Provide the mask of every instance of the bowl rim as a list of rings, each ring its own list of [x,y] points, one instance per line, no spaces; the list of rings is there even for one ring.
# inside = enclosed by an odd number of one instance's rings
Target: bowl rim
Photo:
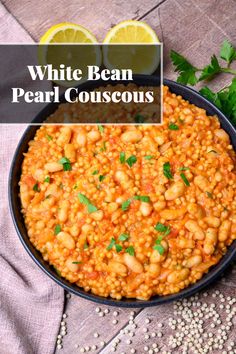
[[[30,131],[37,130],[39,126],[28,125],[17,145],[12,161],[9,174],[8,187],[8,194],[10,213],[18,236],[26,251],[37,265],[53,280],[59,285],[69,292],[88,300],[98,303],[111,306],[131,308],[140,308],[156,306],[175,301],[191,296],[209,286],[213,281],[217,279],[230,264],[236,256],[236,240],[229,246],[226,253],[217,264],[210,269],[200,280],[177,293],[164,296],[155,295],[148,300],[143,300],[123,298],[121,300],[117,300],[110,297],[106,298],[85,291],[76,285],[70,283],[65,279],[58,275],[54,269],[50,266],[48,262],[44,261],[40,252],[36,250],[34,246],[30,242],[27,233],[23,234],[20,229],[25,227],[15,214],[15,208],[20,209],[19,198],[20,197],[13,192],[13,179],[15,167],[15,163],[19,157],[20,149]],[[210,109],[216,115],[217,115],[222,125],[227,131],[231,137],[231,140],[236,144],[236,129],[221,111],[212,103],[202,96],[192,88],[183,85],[171,80],[164,79],[162,84],[169,86],[172,93],[181,91],[180,95],[191,103],[191,97],[197,99]],[[44,108],[36,117],[36,118],[46,112]],[[27,139],[27,147],[28,145],[28,141],[31,139]],[[48,106],[52,105],[51,102]]]

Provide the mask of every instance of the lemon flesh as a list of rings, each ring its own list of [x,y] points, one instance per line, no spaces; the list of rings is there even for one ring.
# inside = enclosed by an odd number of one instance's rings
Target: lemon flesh
[[[42,37],[39,44],[39,61],[41,65],[52,64],[52,68],[59,70],[62,63],[67,67],[71,67],[72,70],[81,69],[84,77],[80,80],[80,83],[86,80],[87,68],[88,65],[96,65],[100,67],[102,60],[101,51],[96,38],[92,33],[82,26],[70,23],[60,23],[50,28]],[[61,81],[55,82],[63,86],[71,86],[78,85],[79,81],[70,81],[65,80]]]
[[[109,69],[132,69],[133,73],[140,74],[152,74],[158,66],[160,62],[160,48],[157,47],[159,40],[156,34],[152,28],[144,22],[129,20],[131,21],[123,21],[111,29],[106,36],[103,43],[104,44],[103,49],[104,65]]]

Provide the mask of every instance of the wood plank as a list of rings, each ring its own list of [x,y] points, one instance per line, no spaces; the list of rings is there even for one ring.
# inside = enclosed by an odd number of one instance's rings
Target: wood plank
[[[228,39],[235,44],[236,38],[235,24],[236,22],[236,2],[233,0],[206,0],[194,1],[168,0],[148,15],[145,19],[156,31],[160,38],[164,43],[164,76],[175,80],[177,76],[173,69],[170,59],[170,50],[173,49],[179,52],[188,58],[192,63],[198,67],[202,67],[208,64],[212,54],[218,54],[220,46],[224,39]],[[215,89],[221,88],[229,82],[233,78],[228,75],[222,75],[211,82],[209,86]]]
[[[98,354],[102,349],[100,342],[105,341],[105,346],[119,333],[122,328],[126,326],[129,318],[130,312],[136,310],[130,309],[112,307],[96,304],[73,295],[68,301],[66,307],[66,313],[68,314],[68,318],[64,320],[67,324],[67,328],[68,334],[63,337],[63,350],[58,350],[58,354],[68,354],[77,353],[76,349],[78,346],[78,353],[82,347],[90,346],[90,352],[94,344],[96,346],[96,350],[91,351]],[[110,312],[101,317],[99,315],[95,310],[98,306],[104,314],[105,309]],[[96,332],[100,335],[98,338],[93,337]],[[119,314],[115,317],[114,315],[115,310]],[[117,324],[112,323],[113,320],[117,320]],[[140,312],[140,309],[135,312]]]
[[[17,21],[7,10],[0,2],[0,24],[1,28],[0,35],[0,42],[3,43],[32,43],[33,41],[29,34],[25,31]]]
[[[49,27],[57,23],[67,21],[77,23],[86,27],[96,35],[99,41],[103,41],[106,33],[110,27],[123,20],[139,18],[160,3],[161,0],[131,0],[130,1],[122,0],[110,1],[109,3],[105,0],[96,1],[98,0],[77,1],[75,0],[67,2],[63,0],[57,0],[43,1],[39,2],[35,0],[23,0],[19,1],[11,0],[4,0],[3,2],[7,8],[19,21],[22,25],[31,35],[37,42]]]

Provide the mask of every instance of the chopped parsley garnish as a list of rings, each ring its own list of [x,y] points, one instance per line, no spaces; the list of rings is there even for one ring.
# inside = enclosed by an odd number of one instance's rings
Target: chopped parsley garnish
[[[52,140],[52,137],[51,136],[47,134],[46,137],[47,140],[50,141]]]
[[[71,163],[69,159],[65,157],[62,158],[57,162],[63,165],[63,170],[66,171],[70,171],[72,170]]]
[[[90,201],[84,194],[80,193],[78,193],[78,197],[80,202],[81,203],[87,206],[88,213],[92,213],[97,211],[98,210],[96,206],[93,205]]]
[[[168,130],[175,130],[173,131],[179,130],[179,129],[178,125],[177,125],[173,123],[171,123],[168,128],[170,129]]]
[[[107,246],[107,250],[111,250],[115,245],[116,252],[118,252],[118,253],[122,251],[122,246],[118,244],[116,244],[116,240],[113,238],[112,238],[109,245]]]
[[[60,233],[61,231],[61,226],[58,224],[57,224],[54,229],[54,234],[56,235]]]
[[[121,209],[124,211],[126,211],[129,207],[131,203],[131,199],[129,199],[125,201],[121,204]]]
[[[82,264],[82,262],[74,261],[73,260],[72,264]]]
[[[171,228],[170,227],[165,225],[161,223],[157,223],[155,227],[153,228],[157,231],[163,233],[163,236],[167,236],[171,231]]]
[[[99,181],[102,182],[105,178],[105,176],[103,175],[99,175]]]
[[[134,196],[133,199],[136,200],[137,200],[148,203],[150,202],[150,197],[148,196]]]
[[[190,184],[187,178],[184,173],[181,173],[180,175],[183,181],[186,186],[190,186]]]
[[[125,162],[125,152],[121,152],[120,155],[120,161],[123,165]]]
[[[132,167],[137,161],[137,160],[136,156],[132,155],[126,160],[126,163],[130,166],[128,167]]]
[[[165,250],[163,246],[159,243],[157,244],[152,248],[157,251],[158,251],[159,254],[162,255],[164,254]]]
[[[84,251],[85,250],[89,248],[89,246],[86,240],[83,247]]]
[[[61,272],[54,266],[53,266],[56,272],[59,276],[61,276]]]
[[[190,168],[188,167],[183,167],[185,166],[181,167],[180,166],[179,171],[183,171],[190,170]]]
[[[33,187],[33,190],[36,192],[40,192],[39,186],[37,182]]]
[[[115,247],[116,242],[114,238],[112,238],[109,245],[107,246],[107,250],[111,250],[113,247],[114,245]]]
[[[92,173],[92,175],[95,175],[99,173],[99,171],[98,170],[94,170]]]
[[[98,125],[98,129],[100,132],[101,133],[105,132],[104,131],[104,127],[102,125]]]
[[[146,119],[142,114],[139,113],[135,115],[134,119],[136,123],[144,123]]]
[[[51,177],[47,176],[44,181],[44,182],[49,183],[50,183],[50,178]]]
[[[150,160],[154,158],[152,155],[148,155],[143,158],[146,160]]]
[[[168,178],[169,179],[173,179],[173,174],[172,176],[170,164],[171,163],[167,162],[163,164],[163,172],[164,176]]]
[[[77,189],[78,187],[77,182],[73,187],[73,189]]]
[[[102,147],[100,149],[101,153],[102,152],[106,151],[106,142],[103,142]]]
[[[129,246],[129,247],[125,249],[125,252],[131,255],[132,256],[136,255],[135,254],[135,251],[133,246]]]
[[[128,240],[129,236],[130,235],[125,234],[121,234],[118,239],[119,239],[119,241],[123,242],[127,240]]]
[[[212,199],[213,199],[213,194],[207,191],[206,192],[207,196]]]
[[[118,244],[117,245],[116,243],[115,248],[118,253],[122,251],[122,246]]]

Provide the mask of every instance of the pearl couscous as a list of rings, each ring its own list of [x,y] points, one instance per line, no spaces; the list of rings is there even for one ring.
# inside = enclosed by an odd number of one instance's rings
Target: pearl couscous
[[[164,295],[176,293],[200,279],[226,252],[228,247],[236,237],[236,175],[235,166],[236,156],[226,132],[221,129],[217,117],[207,116],[204,110],[193,105],[169,91],[168,87],[164,87],[164,124],[160,126],[141,125],[137,126],[70,126],[44,125],[39,128],[24,158],[20,183],[20,194],[25,222],[30,240],[42,254],[44,259],[54,266],[60,275],[88,291],[101,296],[119,299],[123,297],[148,300],[153,295]]]

